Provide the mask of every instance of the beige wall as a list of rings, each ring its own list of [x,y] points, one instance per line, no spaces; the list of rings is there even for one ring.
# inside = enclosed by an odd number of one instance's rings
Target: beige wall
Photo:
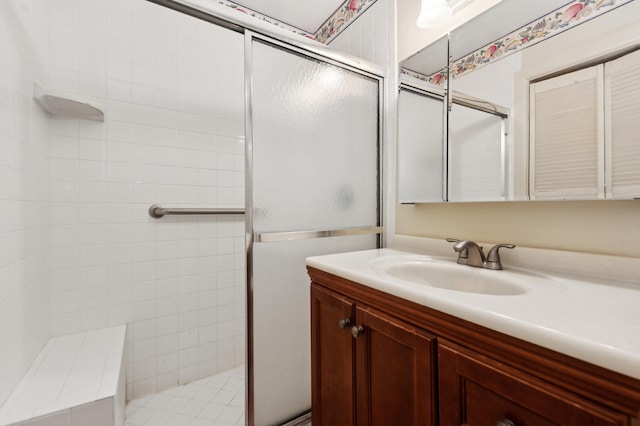
[[[488,243],[506,242],[529,247],[546,248],[636,257],[640,257],[640,200],[633,201],[578,201],[432,204],[414,205],[398,205],[396,211],[396,234],[440,238],[451,237],[476,240]],[[599,34],[596,40],[589,43],[590,49],[595,49],[596,45],[611,48],[615,45],[628,48],[629,40],[637,38],[635,27],[624,18],[610,13],[596,19],[604,20],[616,18],[616,35]],[[407,57],[406,52],[411,49],[416,50],[416,40],[407,39],[415,26],[402,11],[407,9],[407,1],[398,0],[398,28],[399,58]],[[543,59],[532,54],[543,52],[543,43],[531,50],[531,61],[545,67]],[[638,14],[627,14],[631,9],[638,10],[640,5],[630,4],[618,11],[629,16]],[[574,46],[564,50],[564,56],[574,56],[582,50]],[[486,9],[491,2],[478,0]],[[579,36],[581,26],[570,31]],[[558,43],[561,39],[553,37],[550,41]],[[583,44],[586,38],[580,34],[580,38]],[[418,4],[420,0],[410,0]],[[433,41],[440,35],[434,35]]]
[[[523,246],[627,256],[640,258],[640,200],[626,201],[572,201],[538,202],[468,203],[406,205],[398,205],[396,212],[396,234],[437,238],[450,237],[480,241],[488,243],[511,243]]]

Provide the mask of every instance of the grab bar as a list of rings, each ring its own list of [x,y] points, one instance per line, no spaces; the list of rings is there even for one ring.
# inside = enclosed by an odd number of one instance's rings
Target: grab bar
[[[164,208],[157,204],[155,204],[150,206],[148,211],[150,216],[156,218],[160,218],[166,215],[232,215],[243,214],[245,213],[244,208]]]

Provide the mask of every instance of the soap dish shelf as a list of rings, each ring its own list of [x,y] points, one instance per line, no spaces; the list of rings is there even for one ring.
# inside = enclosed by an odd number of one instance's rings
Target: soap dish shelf
[[[76,96],[44,90],[40,85],[34,83],[34,100],[48,112],[53,115],[81,119],[85,119],[95,121],[104,122],[104,113],[102,109],[86,100]]]

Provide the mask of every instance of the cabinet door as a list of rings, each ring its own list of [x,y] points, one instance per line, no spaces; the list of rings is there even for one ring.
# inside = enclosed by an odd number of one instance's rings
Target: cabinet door
[[[478,426],[510,424],[499,420],[509,420],[516,426],[584,425],[595,426],[627,425],[628,420],[624,415],[580,398],[570,393],[544,382],[451,343],[440,340],[438,347],[440,426],[457,426],[461,425]]]
[[[354,304],[340,295],[324,290],[312,284],[311,291],[311,315],[312,391],[312,407],[313,425],[339,426],[355,424],[354,353],[353,347],[354,343],[351,331],[354,315]]]
[[[435,381],[432,376],[435,358],[435,337],[417,328],[372,309],[357,307],[356,309],[356,323],[354,333],[361,327],[361,334],[356,338],[357,424],[361,426],[367,425],[401,425],[405,426],[437,424],[435,400]]]

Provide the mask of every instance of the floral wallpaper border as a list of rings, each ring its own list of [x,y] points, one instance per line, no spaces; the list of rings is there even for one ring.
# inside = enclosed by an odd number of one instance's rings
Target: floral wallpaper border
[[[316,40],[322,43],[327,44],[334,38],[347,28],[348,25],[361,14],[376,2],[376,0],[347,0],[341,7],[337,9],[331,17],[322,25],[320,27],[315,34]]]
[[[562,7],[498,40],[483,47],[461,59],[455,60],[452,66],[452,78],[457,78],[496,60],[538,43],[546,38],[556,35],[599,16],[633,0],[578,0]]]
[[[409,76],[420,80],[435,86],[442,86],[446,83],[447,77],[447,73],[443,70],[429,76],[419,73],[406,68],[400,67],[400,74]]]
[[[549,37],[559,34],[580,24],[584,23],[633,0],[578,0],[568,4],[513,32],[502,38],[490,43],[466,56],[454,61],[451,67],[451,79],[458,78],[495,61],[535,44]],[[437,86],[443,85],[446,81],[446,75],[443,71],[427,76],[401,67],[401,74],[405,74]]]
[[[260,13],[227,0],[216,0],[220,4],[226,6],[239,12],[244,13],[252,17],[285,29],[307,38],[313,39],[322,43],[327,44],[339,34],[347,28],[348,24],[355,19],[378,0],[346,0],[320,27],[315,33],[309,33],[300,29]]]

